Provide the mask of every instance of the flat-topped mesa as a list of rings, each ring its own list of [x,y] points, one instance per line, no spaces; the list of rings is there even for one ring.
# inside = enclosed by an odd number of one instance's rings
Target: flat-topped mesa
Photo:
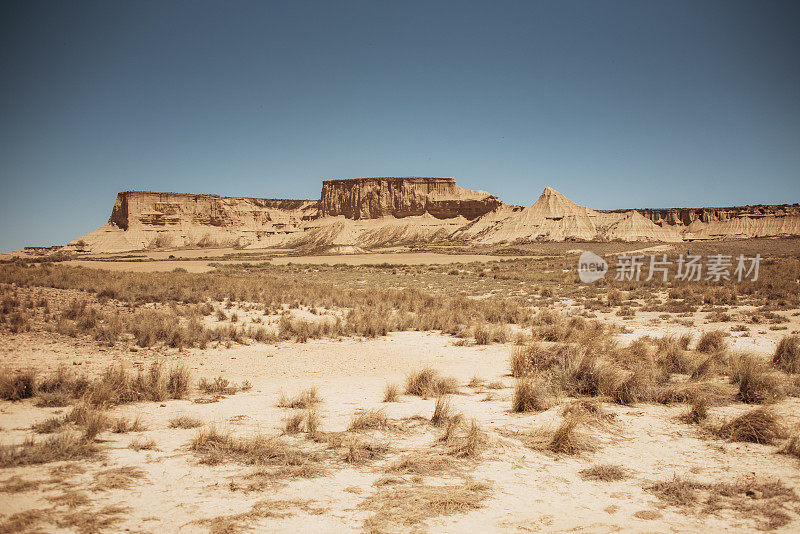
[[[108,223],[124,230],[138,226],[161,227],[178,225],[187,223],[215,227],[260,226],[271,221],[269,210],[298,211],[298,220],[308,220],[316,215],[317,201],[309,200],[271,199],[228,197],[212,194],[197,194],[131,191],[126,191],[118,194]]]
[[[375,219],[387,216],[391,216],[400,218],[428,214],[439,219],[446,219],[461,216],[470,220],[475,219],[495,209],[503,204],[498,198],[484,191],[476,191],[466,190],[457,185],[453,178],[443,177],[376,177],[372,178],[337,179],[323,181],[319,213],[323,216],[343,216],[349,219]]]

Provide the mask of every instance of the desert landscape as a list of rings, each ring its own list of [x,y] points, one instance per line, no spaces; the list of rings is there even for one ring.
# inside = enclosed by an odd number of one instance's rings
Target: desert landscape
[[[236,534],[703,533],[800,533],[800,2],[793,0],[607,1],[473,1],[70,0],[3,0],[0,32],[0,534]]]
[[[549,187],[531,208],[509,207],[490,195],[476,192],[419,192],[420,180],[393,179],[369,191],[343,190],[365,180],[342,181],[337,195],[323,194],[323,205],[340,206],[335,213],[310,213],[311,207],[259,205],[246,212],[218,209],[226,200],[162,194],[120,194],[107,226],[57,249],[29,249],[4,255],[0,270],[1,298],[0,455],[0,532],[224,532],[314,530],[325,532],[588,531],[797,531],[800,522],[800,238],[790,236],[799,218],[791,206],[607,213],[581,208]],[[239,242],[254,236],[251,221],[290,220],[299,226],[269,249]],[[588,250],[608,262],[608,274],[590,285],[579,280],[579,257]],[[707,271],[687,280],[677,260],[652,277],[648,265],[687,256],[703,257]],[[780,235],[703,238],[707,233],[759,227]],[[757,271],[735,272],[736,258],[762,258]],[[725,276],[714,276],[708,259],[718,255],[730,260]],[[643,260],[642,276],[625,275],[622,265],[631,256]],[[275,211],[308,209],[306,218]],[[144,247],[119,250],[138,240]],[[208,242],[225,235],[233,242]]]

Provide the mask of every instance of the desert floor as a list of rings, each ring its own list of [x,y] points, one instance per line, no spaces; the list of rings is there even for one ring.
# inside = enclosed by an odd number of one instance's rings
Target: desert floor
[[[165,370],[185,365],[193,380],[185,398],[103,404],[101,413],[111,421],[140,421],[134,430],[104,426],[92,439],[93,455],[40,462],[21,460],[17,451],[26,439],[45,440],[48,434],[34,432],[37,424],[69,414],[80,398],[61,406],[41,406],[41,396],[0,401],[0,532],[184,532],[373,531],[674,532],[770,530],[795,533],[800,527],[800,456],[777,453],[800,426],[797,375],[763,370],[781,381],[782,393],[767,401],[746,403],[735,397],[739,385],[722,372],[713,379],[731,390],[729,399],[710,403],[702,424],[686,422],[690,401],[617,402],[602,395],[587,397],[562,391],[549,394],[545,406],[517,413],[510,410],[520,377],[511,376],[510,360],[521,345],[536,344],[546,350],[589,340],[555,342],[536,337],[536,323],[508,324],[498,340],[483,342],[471,334],[451,335],[440,330],[390,331],[385,335],[338,335],[295,339],[211,341],[203,348],[153,343],[143,346],[124,334],[112,343],[50,325],[47,312],[32,311],[28,327],[0,333],[0,365],[8,377],[33,370],[39,380],[60,372],[96,380],[114,365],[133,375],[159,361]],[[402,273],[433,294],[461,291],[476,300],[537,293],[536,302],[527,306],[535,315],[547,310],[563,318],[584,317],[609,329],[600,335],[623,349],[638,339],[672,339],[692,335],[691,355],[703,331],[724,331],[726,355],[748,354],[768,365],[781,339],[800,331],[800,308],[784,304],[768,311],[742,297],[738,303],[700,306],[692,312],[647,311],[647,301],[624,287],[622,304],[597,305],[612,289],[599,289],[584,299],[579,288],[546,294],[547,280],[536,279],[537,289],[499,278],[496,286],[470,276],[498,258],[490,255],[449,256],[442,262],[432,252],[415,260],[379,256],[363,263],[461,264],[461,274],[450,274],[450,264],[436,272]],[[202,325],[276,326],[283,318],[317,321],[346,316],[341,309],[301,305],[261,309],[254,302],[208,299],[227,318],[203,317]],[[22,284],[10,278],[3,280],[5,294],[24,302],[46,301],[51,315],[82,298],[103,313],[129,313],[121,298],[101,299],[86,290]],[[727,440],[713,429],[760,406],[777,418],[786,435],[760,443]],[[405,394],[410,374],[428,367],[455,380],[445,396]],[[343,287],[368,288],[398,284],[390,268],[351,272],[340,266],[335,278]],[[554,434],[573,410],[585,413],[569,437],[571,448],[552,447]],[[114,269],[140,271],[169,260],[114,263]],[[313,387],[319,401],[278,407]],[[218,377],[237,387],[218,391],[197,382]],[[194,264],[207,266],[208,260],[185,259],[174,262],[194,276]],[[450,404],[442,420],[431,421],[437,402]],[[175,427],[181,415],[198,420],[195,428]],[[396,401],[383,401],[387,386],[398,385]],[[222,437],[205,448],[197,445],[208,433]],[[326,273],[308,273],[305,279],[324,284]],[[140,308],[169,311],[169,304],[149,303]],[[560,273],[556,265],[542,264],[541,271]],[[665,287],[651,292],[667,303]],[[753,323],[760,309],[769,320]],[[786,261],[797,261],[793,247]],[[297,429],[286,423],[297,415]],[[312,264],[294,257],[280,260]]]

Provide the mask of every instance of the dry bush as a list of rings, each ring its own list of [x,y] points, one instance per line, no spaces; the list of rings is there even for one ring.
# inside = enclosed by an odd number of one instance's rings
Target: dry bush
[[[788,373],[800,373],[800,336],[796,335],[784,336],[779,343],[772,358],[772,363],[780,369]]]
[[[516,413],[520,413],[534,411],[543,411],[548,409],[550,404],[550,399],[546,392],[544,387],[539,380],[531,377],[525,377],[516,379],[512,400],[511,411]]]
[[[583,480],[587,480],[609,482],[623,480],[629,477],[627,470],[619,466],[611,464],[600,464],[579,471],[579,474]]]
[[[0,400],[4,400],[17,401],[35,396],[37,392],[36,381],[36,374],[32,371],[24,371],[12,374],[7,372],[0,373]]]
[[[733,398],[733,389],[731,385],[717,381],[710,380],[704,381],[674,382],[658,387],[655,396],[655,400],[663,404],[682,403],[693,403],[696,399],[701,398],[709,405],[721,405]]]
[[[111,431],[114,433],[120,433],[137,432],[145,430],[147,429],[138,415],[137,417],[132,420],[122,417],[115,418],[111,424]]]
[[[573,416],[582,418],[586,422],[603,423],[612,421],[616,418],[616,414],[605,411],[600,403],[595,399],[579,399],[568,403],[562,408],[560,413],[564,417],[568,417]]]
[[[93,440],[97,435],[110,427],[112,422],[108,416],[102,411],[93,406],[86,403],[81,403],[74,406],[72,410],[63,418],[66,423],[73,423],[78,427],[83,429],[86,440]]]
[[[392,531],[413,529],[430,518],[464,513],[482,507],[484,501],[489,497],[491,488],[488,484],[471,481],[465,481],[456,485],[443,485],[439,486],[416,484],[410,485],[404,484],[394,487],[386,486],[362,502],[360,507],[374,513],[364,521],[365,530],[371,532],[382,532],[388,529]]]
[[[430,367],[426,367],[418,371],[409,374],[406,381],[406,394],[419,396],[425,398],[458,393],[458,381],[452,377],[442,377],[438,371]]]
[[[390,447],[388,443],[379,442],[372,440],[366,441],[354,436],[351,436],[344,440],[342,444],[345,449],[344,461],[349,464],[362,464],[377,459],[381,458],[389,451]]]
[[[257,525],[259,520],[270,518],[275,519],[287,518],[295,515],[296,511],[301,511],[311,514],[318,515],[322,514],[327,510],[312,506],[310,500],[297,500],[262,500],[256,503],[246,512],[199,520],[194,523],[199,525],[206,526],[211,534],[233,534],[253,530],[253,525]]]
[[[565,417],[554,432],[547,445],[547,449],[553,452],[561,454],[576,454],[582,451],[591,450],[594,448],[587,437],[581,435],[576,432],[576,428],[585,422],[584,416],[571,414]]]
[[[305,412],[297,412],[285,418],[284,429],[285,434],[296,434],[302,431],[302,425],[305,419]]]
[[[167,393],[169,398],[178,399],[186,398],[191,388],[191,373],[185,365],[179,365],[170,369],[167,379]]]
[[[708,354],[724,352],[727,348],[727,344],[725,339],[726,333],[722,330],[711,330],[703,333],[700,337],[697,343],[696,350]]]
[[[227,379],[221,376],[220,376],[211,381],[203,378],[198,382],[198,389],[205,394],[220,395],[231,395],[236,393],[240,390],[236,385]]]
[[[743,402],[751,404],[777,401],[786,395],[783,376],[770,371],[762,360],[755,356],[745,354],[738,357],[736,364],[736,370],[732,377],[738,379],[739,387],[737,398]]]
[[[788,503],[800,501],[796,492],[779,481],[755,479],[750,477],[734,482],[701,483],[676,475],[670,480],[657,482],[645,488],[666,504],[691,511],[699,517],[706,517],[710,514],[717,514],[722,511],[732,512],[742,518],[755,521],[757,530],[773,530],[789,524],[793,517],[786,513]]]
[[[313,387],[303,391],[294,397],[287,397],[282,393],[277,405],[279,407],[285,408],[304,409],[312,408],[317,404],[322,402],[322,400],[319,396],[316,387]]]
[[[213,427],[209,427],[200,431],[190,444],[190,449],[199,456],[201,462],[210,465],[215,465],[225,461],[232,461],[243,464],[284,465],[301,465],[314,458],[312,454],[291,445],[276,437],[259,434],[248,437],[238,437],[228,433],[222,433]]]
[[[679,347],[683,350],[689,350],[689,348],[693,339],[693,335],[690,333],[685,333],[678,337],[677,342]]]
[[[386,467],[388,472],[417,475],[429,475],[441,473],[453,472],[457,470],[458,466],[452,456],[429,451],[416,453],[408,454]]]
[[[71,460],[80,460],[95,457],[98,452],[97,446],[90,440],[86,439],[83,435],[66,431],[38,441],[32,438],[27,438],[21,445],[0,445],[0,467],[11,467]]]
[[[466,428],[461,424],[462,418],[458,417],[449,420],[444,433],[440,439],[444,443],[447,454],[458,458],[475,458],[488,443],[488,438],[485,433],[480,428],[474,418]]]
[[[128,465],[100,471],[94,475],[94,481],[92,487],[93,491],[126,490],[131,489],[135,481],[145,478],[146,474],[142,469],[134,466]]]
[[[144,450],[157,450],[157,444],[152,438],[136,437],[129,443],[128,448],[137,452]]]
[[[776,415],[769,409],[761,407],[745,413],[713,429],[714,433],[718,436],[733,442],[749,442],[761,444],[771,444],[785,436],[785,430],[780,424]]]
[[[800,459],[800,431],[796,430],[793,435],[790,436],[784,444],[777,452],[783,454],[794,456]]]
[[[184,376],[184,370],[180,367],[174,368],[165,376],[163,366],[160,361],[154,361],[146,372],[140,370],[135,375],[127,372],[122,366],[109,366],[100,378],[88,384],[83,398],[89,403],[96,406],[115,405],[141,401],[153,401],[158,402],[171,398],[172,393],[184,396],[185,392],[182,385],[174,383],[174,388],[170,390],[170,379],[174,376]]]
[[[38,407],[64,407],[70,405],[73,400],[72,396],[62,391],[54,391],[56,392],[43,393],[39,393],[35,405]]]
[[[384,391],[384,395],[383,402],[398,402],[400,393],[400,386],[393,384],[387,384]]]
[[[707,418],[708,414],[708,401],[706,397],[698,395],[693,398],[690,408],[682,418],[687,422],[693,424],[699,424]]]
[[[435,427],[443,427],[446,425],[453,419],[461,416],[454,413],[448,396],[441,396],[437,398],[433,414],[430,421]]]
[[[84,510],[80,510],[66,514],[56,520],[56,525],[63,529],[70,529],[82,533],[94,533],[108,531],[123,521],[123,515],[130,512],[131,508],[118,505],[109,505],[88,513]]]
[[[364,410],[357,412],[352,418],[348,430],[353,431],[376,430],[384,430],[389,428],[390,426],[387,416],[383,410],[378,410],[372,409],[370,410]]]
[[[182,415],[171,418],[169,424],[170,428],[188,429],[197,428],[203,426],[203,422],[199,419],[186,415]]]

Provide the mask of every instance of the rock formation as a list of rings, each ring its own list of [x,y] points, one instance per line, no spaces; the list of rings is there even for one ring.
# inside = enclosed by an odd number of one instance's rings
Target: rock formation
[[[486,192],[466,190],[458,186],[453,178],[431,177],[382,177],[374,178],[344,179],[323,181],[319,214],[323,216],[343,216],[349,219],[375,219],[387,216],[399,217],[418,216],[427,213],[439,219],[446,219],[460,216],[471,220],[481,216],[499,207],[502,203],[498,198]]]
[[[420,243],[514,243],[534,241],[592,240],[657,241],[672,242],[703,239],[800,235],[800,207],[793,205],[690,209],[686,208],[597,211],[576,204],[554,189],[546,187],[536,203],[527,208],[506,204],[487,192],[461,189],[452,178],[403,177],[399,178],[363,178],[324,181],[320,200],[292,200],[222,197],[218,195],[141,192],[119,192],[107,225],[71,242],[68,248],[91,252],[122,252],[152,248],[213,247],[265,248],[272,247],[336,247],[340,250]]]

